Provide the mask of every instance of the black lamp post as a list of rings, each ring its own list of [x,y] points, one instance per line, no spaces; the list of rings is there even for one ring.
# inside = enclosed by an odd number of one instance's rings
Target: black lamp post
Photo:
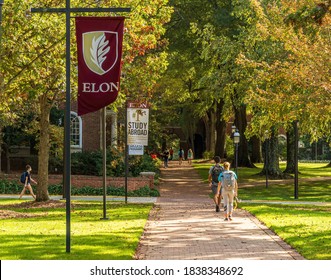
[[[264,139],[265,141],[265,168],[266,184],[266,188],[268,188],[268,152],[269,140],[268,131],[265,131]]]
[[[299,193],[298,186],[298,162],[299,144],[299,139],[298,126],[298,122],[297,120],[293,122],[294,128],[295,145],[294,154],[295,170],[294,187],[294,199],[298,199],[298,191]]]
[[[233,140],[235,147],[235,171],[238,177],[237,171],[238,165],[238,147],[240,140],[240,133],[236,130],[233,135]]]

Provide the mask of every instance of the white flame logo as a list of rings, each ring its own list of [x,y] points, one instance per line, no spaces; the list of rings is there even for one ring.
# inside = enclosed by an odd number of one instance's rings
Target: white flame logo
[[[110,31],[95,31],[93,32],[89,32],[83,33],[83,54],[85,62],[88,68],[93,72],[99,75],[103,75],[111,70],[115,65],[117,61],[118,57],[118,33]],[[111,55],[112,52],[115,55]],[[104,63],[107,61],[106,65]]]
[[[107,72],[102,69],[102,65],[103,63],[107,58],[107,54],[110,50],[109,41],[107,40],[106,42],[106,38],[104,34],[103,34],[97,38],[93,37],[92,43],[92,47],[90,49],[91,59],[93,63],[97,66],[102,73],[103,74]]]

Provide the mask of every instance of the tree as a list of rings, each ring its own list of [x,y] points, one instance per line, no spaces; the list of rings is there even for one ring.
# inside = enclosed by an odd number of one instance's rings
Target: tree
[[[30,6],[29,1],[22,0],[7,2],[3,20],[4,26],[3,42],[4,48],[4,58],[2,65],[4,76],[3,91],[15,101],[16,110],[20,109],[18,100],[27,105],[30,110],[38,113],[39,132],[38,137],[39,142],[38,171],[37,201],[44,201],[49,199],[48,192],[48,165],[50,146],[50,123],[49,118],[52,107],[64,103],[65,55],[64,43],[65,33],[63,17],[57,14],[45,15],[46,14],[34,15],[30,18],[25,17],[25,12]],[[162,25],[169,19],[171,9],[166,7],[167,0],[158,0],[148,4],[137,0],[129,2],[135,7],[131,18],[127,22],[127,32],[125,36],[124,53],[124,62],[133,63],[136,57],[145,55],[147,51],[158,47],[157,41],[164,32]],[[124,1],[103,1],[103,5],[117,4],[122,6],[128,2]],[[46,3],[50,6],[58,5],[56,0]],[[123,103],[124,97],[122,93],[117,104]],[[75,69],[73,66],[72,76],[74,81],[76,76]],[[149,62],[150,67],[159,60],[155,59]],[[46,4],[42,1],[33,4],[43,6]],[[72,1],[74,5],[78,5],[79,1]],[[74,53],[71,58],[76,61]],[[136,92],[131,87],[130,92]]]
[[[258,18],[254,1],[248,1],[243,4],[241,1],[230,1],[213,1],[214,5],[215,18],[214,22],[203,25],[197,23],[192,26],[192,30],[197,36],[196,42],[200,48],[201,57],[209,66],[209,70],[202,80],[206,83],[208,89],[218,86],[217,95],[218,100],[223,100],[225,107],[231,107],[233,111],[229,114],[226,110],[219,116],[224,120],[228,120],[233,113],[235,117],[235,124],[239,128],[241,139],[239,149],[239,166],[254,167],[250,159],[248,152],[248,142],[246,138],[247,116],[245,98],[248,86],[249,85],[245,68],[236,62],[241,53],[251,52],[251,43],[254,39],[253,35]]]
[[[169,106],[181,111],[180,118],[177,114],[172,114],[173,118],[172,120],[167,119],[168,123],[172,123],[177,125],[181,123],[188,142],[192,147],[194,144],[193,137],[193,130],[199,122],[204,124],[207,137],[206,142],[207,149],[215,152],[215,140],[216,123],[218,119],[216,115],[217,111],[216,106],[219,98],[213,89],[205,87],[200,81],[201,79],[208,70],[208,66],[200,56],[200,50],[196,47],[191,29],[191,23],[195,21],[206,23],[212,19],[213,15],[213,8],[212,1],[203,2],[195,0],[191,1],[186,1],[170,1],[174,11],[171,21],[167,26],[166,40],[169,40],[169,65],[167,71],[162,80],[159,91],[162,96],[162,106],[158,107],[159,111],[167,111]],[[159,99],[153,101],[159,104]],[[166,113],[159,113],[165,116]]]
[[[247,96],[250,108],[253,115],[250,127],[250,134],[262,135],[265,130],[277,131],[281,127],[290,131],[293,121],[299,120],[301,132],[311,134],[314,130],[314,137],[318,137],[325,133],[330,137],[330,114],[325,113],[330,111],[330,75],[324,75],[330,68],[330,58],[327,54],[330,50],[330,41],[326,35],[325,25],[330,19],[327,11],[318,16],[318,22],[316,26],[315,14],[307,11],[319,11],[319,5],[316,6],[315,1],[301,1],[300,3],[291,1],[281,1],[277,4],[273,1],[264,1],[261,7],[265,7],[260,14],[260,20],[257,26],[253,52],[249,53],[243,53],[239,63],[249,65],[253,83]],[[294,24],[294,19],[299,17],[301,25]]]

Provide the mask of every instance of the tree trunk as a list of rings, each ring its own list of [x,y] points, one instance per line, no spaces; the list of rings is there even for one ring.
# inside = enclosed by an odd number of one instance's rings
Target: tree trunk
[[[216,138],[215,155],[222,157],[220,158],[224,158],[225,149],[226,135],[226,122],[222,117],[223,113],[223,109],[225,104],[224,100],[220,100],[217,104],[217,108],[216,115],[217,116],[216,123]]]
[[[50,133],[50,126],[49,119],[51,106],[48,104],[47,95],[45,94],[39,98],[40,110],[40,119],[39,123],[40,131],[38,162],[38,181],[36,195],[36,201],[45,201],[49,200],[48,187],[48,175],[49,157],[50,145],[49,141]]]
[[[215,151],[216,141],[215,137],[216,123],[216,114],[213,109],[210,109],[204,117],[203,119],[205,124],[206,132],[206,150],[209,151]]]
[[[261,141],[258,137],[254,136],[251,138],[252,152],[250,158],[252,163],[261,163],[262,161],[261,145]]]
[[[3,127],[4,126],[0,125],[0,174],[2,171],[2,152],[3,136]]]
[[[240,135],[240,140],[238,148],[239,148],[238,161],[238,166],[245,167],[253,168],[256,167],[251,161],[249,157],[248,148],[248,142],[246,138],[245,133],[247,126],[246,110],[246,106],[247,105],[243,104],[239,106],[241,107],[236,107],[234,108],[235,112],[235,125],[239,131]]]
[[[111,116],[111,138],[110,136],[111,142],[111,146],[117,148],[118,138],[117,118],[117,113],[113,111],[112,110],[110,114]]]
[[[204,114],[206,115],[202,118],[205,128],[206,134],[206,150],[209,151],[210,151],[210,131],[209,118],[208,114]]]
[[[286,168],[284,172],[284,173],[293,174],[295,173],[295,163],[294,156],[295,146],[295,142],[294,127],[293,126],[286,132],[287,140],[287,161]]]
[[[264,154],[265,152],[267,157],[267,165],[266,167],[266,162],[264,162],[264,166],[262,171],[261,171],[260,175],[265,175],[267,169],[268,175],[271,179],[282,179],[287,177],[281,172],[279,165],[278,140],[278,136],[277,133],[273,131],[271,137],[264,142]],[[266,149],[267,149],[267,153],[266,154]]]
[[[6,161],[6,173],[9,174],[11,170],[10,163],[9,148],[8,144],[5,143],[4,145],[5,149]]]
[[[216,114],[214,110],[212,108],[210,111],[210,151],[214,151],[215,153],[216,145],[216,139],[215,135],[216,129]]]

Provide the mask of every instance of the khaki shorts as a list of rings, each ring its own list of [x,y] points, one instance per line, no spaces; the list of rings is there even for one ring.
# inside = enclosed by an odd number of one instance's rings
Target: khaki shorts
[[[219,194],[221,194],[217,192],[218,186],[216,185],[217,186],[213,185],[212,185],[211,189],[214,195]]]

